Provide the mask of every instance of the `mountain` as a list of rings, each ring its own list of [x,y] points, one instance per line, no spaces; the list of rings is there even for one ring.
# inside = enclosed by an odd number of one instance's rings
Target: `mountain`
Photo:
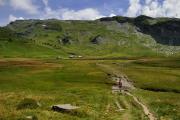
[[[90,57],[131,57],[140,57],[163,56],[176,56],[180,55],[180,19],[172,18],[153,18],[146,16],[139,16],[135,18],[131,18],[119,16],[109,17],[103,18],[93,21],[74,21],[70,20],[66,21],[53,19],[45,20],[19,20],[12,22],[6,26],[0,29],[0,49],[2,53],[0,57],[15,57],[19,56],[24,57],[67,57],[71,55],[77,56]]]
[[[154,18],[142,15],[136,18],[118,17],[118,16],[110,18],[103,18],[99,20],[104,21],[116,21],[120,23],[125,23],[127,22],[135,26],[140,30],[138,31],[151,36],[157,41],[157,43],[168,45],[180,46],[180,19],[172,18]]]

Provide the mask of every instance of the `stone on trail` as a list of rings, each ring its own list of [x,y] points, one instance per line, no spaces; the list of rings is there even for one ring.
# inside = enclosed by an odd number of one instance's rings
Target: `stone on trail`
[[[59,105],[54,105],[52,106],[52,110],[61,112],[65,112],[75,110],[81,107],[73,106],[70,104],[61,104]]]

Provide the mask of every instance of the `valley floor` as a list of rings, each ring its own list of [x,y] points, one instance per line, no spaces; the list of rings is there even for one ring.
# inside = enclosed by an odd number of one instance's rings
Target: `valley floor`
[[[179,59],[158,59],[124,60],[52,60],[28,59],[21,58],[17,59],[0,59],[0,120],[28,120],[30,116],[35,120],[60,120],[58,119],[65,120],[148,120],[149,118],[144,112],[141,105],[137,103],[137,101],[142,102],[154,117],[160,120],[180,120],[180,101],[179,103],[180,95],[180,65]],[[112,87],[115,83],[109,75],[118,74],[127,76],[129,81],[134,85],[135,89],[129,90],[131,95],[135,96],[136,100],[131,96],[124,93],[112,93]],[[69,104],[81,107],[78,110],[70,112],[56,112],[51,110],[51,106],[57,104]],[[30,99],[39,105],[35,108],[32,103],[22,104],[22,100]],[[107,68],[101,65],[109,66]]]

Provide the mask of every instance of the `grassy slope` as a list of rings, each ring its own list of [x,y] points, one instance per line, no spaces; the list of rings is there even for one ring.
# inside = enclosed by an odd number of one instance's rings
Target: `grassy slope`
[[[32,44],[33,43],[27,43],[16,41],[11,42],[5,41],[0,41],[0,58],[16,58],[20,57],[23,58],[21,57],[30,58],[56,58],[58,56],[66,56],[68,55],[63,52],[59,50],[58,51],[54,49],[41,46]]]
[[[114,21],[105,22],[101,22],[97,20],[95,21],[70,21],[48,20],[43,21],[39,20],[23,20],[21,21],[16,21],[10,24],[4,28],[0,28],[0,48],[3,52],[0,55],[3,56],[11,56],[10,54],[12,53],[12,57],[47,57],[51,58],[52,56],[56,56],[57,51],[59,56],[66,57],[68,56],[68,53],[74,53],[86,57],[109,57],[107,58],[116,57],[156,57],[168,55],[169,56],[179,56],[180,54],[179,50],[179,46],[169,46],[157,44],[153,38],[147,35],[138,32],[134,25],[127,23],[120,24]],[[99,35],[101,36],[101,40],[98,44],[94,44],[89,42],[94,38]],[[60,42],[65,36],[69,37],[70,44],[64,44]],[[19,44],[14,44],[8,43],[11,41],[19,41]],[[32,53],[28,52],[24,53],[24,51],[28,51],[28,49],[32,49]],[[42,45],[44,48],[40,47],[39,50],[35,49]],[[29,45],[24,43],[21,41],[26,41],[26,43],[30,43]],[[37,51],[41,54],[36,54],[34,51]],[[7,44],[4,43],[6,40]]]
[[[155,42],[151,37],[138,33],[133,26],[129,24],[121,25],[117,23],[112,23],[93,21],[66,21],[48,20],[46,21],[18,21],[13,24],[9,25],[8,28],[22,34],[29,39],[29,42],[41,46],[46,46],[58,50],[56,51],[61,51],[65,54],[70,53],[75,53],[82,56],[87,57],[145,57],[149,56],[154,57],[159,56],[163,56],[162,52],[163,53],[167,52],[169,55],[172,51],[168,51],[169,47],[157,44]],[[65,36],[70,36],[70,40],[71,44],[64,45],[58,41]],[[101,36],[103,40],[98,44],[92,44],[90,41],[98,35]],[[48,25],[54,26],[50,29],[46,29],[41,25],[45,25],[50,26]],[[58,30],[54,30],[53,28],[58,26],[62,29]]]
[[[38,65],[39,67],[30,66],[11,62],[7,64],[1,64],[0,69],[0,102],[0,118],[5,119],[14,119],[23,118],[28,115],[37,115],[40,120],[49,119],[62,119],[66,120],[71,119],[103,119],[112,120],[129,116],[132,119],[142,119],[136,116],[142,116],[142,112],[133,103],[130,99],[120,97],[130,103],[130,111],[125,112],[125,116],[116,112],[116,107],[112,102],[116,96],[113,96],[110,92],[111,84],[107,84],[107,79],[105,74],[94,66],[94,64],[89,61],[59,61],[61,68],[56,68]],[[161,52],[169,51],[167,46],[158,45],[148,36],[141,35],[133,32],[133,28],[128,29],[126,28],[115,30],[117,26],[116,23],[114,26],[95,22],[79,22],[61,21],[57,23],[62,26],[63,30],[59,32],[51,30],[46,30],[41,27],[41,24],[36,27],[28,27],[33,32],[27,34],[29,41],[23,42],[18,40],[9,41],[9,39],[4,40],[0,39],[0,58],[13,57],[17,58],[21,57],[34,58],[54,58],[58,56],[67,57],[69,53],[74,53],[88,57],[137,57],[158,57],[162,56]],[[159,118],[178,120],[180,115],[179,114],[179,90],[180,92],[179,83],[180,78],[179,63],[179,59],[174,60],[157,60],[149,62],[143,61],[125,64],[121,62],[117,65],[111,65],[127,74],[134,82],[135,86],[139,88],[135,93],[155,112]],[[52,104],[67,103],[67,102],[82,107],[78,113],[68,114],[63,114],[50,111],[49,108]],[[16,105],[25,97],[36,99],[42,103],[42,107],[35,110],[16,110]],[[69,45],[63,45],[58,42],[59,36],[62,37],[66,33],[73,38],[73,44]],[[90,38],[100,35],[106,40],[99,45],[94,45],[90,43]],[[16,31],[23,32],[31,22],[27,24],[24,22],[23,27],[19,27]],[[112,104],[109,113],[105,114],[108,104]],[[177,56],[180,55],[177,51]],[[108,61],[111,63],[115,61]],[[59,66],[56,63],[55,66]],[[152,90],[151,92],[147,90]]]

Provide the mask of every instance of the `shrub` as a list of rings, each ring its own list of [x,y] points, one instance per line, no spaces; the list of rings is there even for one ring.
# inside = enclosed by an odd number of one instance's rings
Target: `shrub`
[[[37,101],[33,99],[26,98],[20,102],[17,107],[18,111],[20,109],[37,109],[35,108],[39,107],[39,105]]]

